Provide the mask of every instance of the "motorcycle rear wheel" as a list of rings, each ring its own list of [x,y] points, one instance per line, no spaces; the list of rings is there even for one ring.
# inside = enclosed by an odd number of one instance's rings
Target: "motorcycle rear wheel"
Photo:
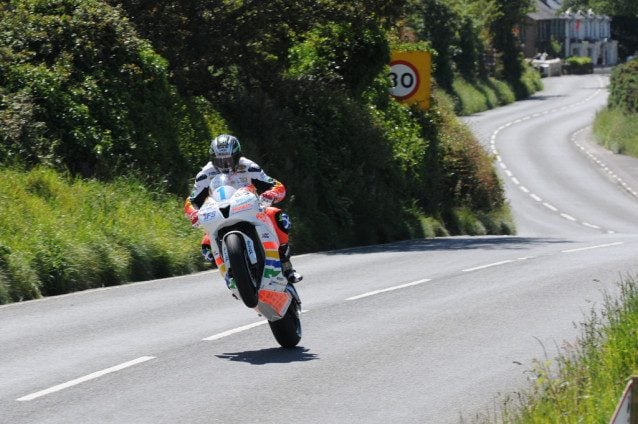
[[[299,316],[301,311],[299,305],[294,298],[288,309],[282,318],[276,321],[269,321],[268,323],[275,338],[280,345],[285,348],[293,348],[297,346],[301,339],[302,333],[301,324]]]
[[[225,241],[227,246],[231,271],[241,298],[243,302],[247,307],[252,308],[258,306],[257,283],[250,270],[250,264],[243,238],[238,234],[232,233],[227,236]]]

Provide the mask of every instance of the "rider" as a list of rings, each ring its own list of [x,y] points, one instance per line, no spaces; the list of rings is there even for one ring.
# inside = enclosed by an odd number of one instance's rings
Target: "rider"
[[[256,191],[260,195],[260,199],[268,203],[277,203],[284,199],[286,192],[282,183],[268,176],[257,164],[241,155],[241,147],[238,139],[232,135],[222,134],[212,140],[209,151],[210,155],[210,160],[196,176],[193,191],[184,203],[184,211],[194,227],[198,222],[197,211],[203,204],[209,194],[208,187],[211,181],[216,175],[223,173],[231,175],[240,185]],[[290,261],[290,250],[287,237],[291,227],[290,217],[279,208],[267,207],[265,212],[274,225],[280,243],[279,254],[283,273],[290,283],[296,283],[302,280],[302,276],[294,270]],[[213,258],[209,235],[205,234],[201,244],[202,254],[207,261],[213,262]]]

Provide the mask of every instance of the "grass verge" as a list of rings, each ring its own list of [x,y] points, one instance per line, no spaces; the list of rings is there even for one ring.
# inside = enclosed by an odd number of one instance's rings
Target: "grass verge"
[[[0,170],[0,303],[25,300],[92,288],[190,273],[204,267],[197,248],[202,233],[193,230],[183,216],[179,200],[173,196],[155,193],[134,180],[121,179],[111,183],[69,179],[49,169],[39,168],[28,172],[6,169]]]
[[[476,423],[514,423],[521,424],[560,423],[571,424],[608,423],[629,377],[638,372],[638,284],[636,277],[627,276],[619,283],[620,295],[616,297],[606,294],[603,308],[599,311],[593,310],[580,327],[581,333],[575,344],[564,347],[558,358],[551,360],[547,359],[534,361],[530,374],[531,387],[525,391],[509,395],[503,401],[498,411],[491,417],[477,417]]]
[[[628,114],[617,108],[612,109],[607,108],[597,113],[594,124],[594,133],[601,144],[608,149],[616,153],[638,157],[638,114]]]

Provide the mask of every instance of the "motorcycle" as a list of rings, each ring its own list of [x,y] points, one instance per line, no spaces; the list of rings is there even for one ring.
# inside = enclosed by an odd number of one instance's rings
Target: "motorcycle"
[[[265,317],[276,340],[282,347],[289,348],[295,347],[299,343],[302,333],[300,317],[301,311],[301,300],[294,286],[288,282],[283,274],[279,254],[279,241],[273,224],[265,212],[270,203],[259,198],[257,194],[247,187],[243,187],[228,174],[219,174],[214,177],[209,186],[209,195],[198,212],[199,223],[209,234],[211,241],[211,248],[215,262],[233,296],[243,302],[247,307],[255,309],[259,315]]]

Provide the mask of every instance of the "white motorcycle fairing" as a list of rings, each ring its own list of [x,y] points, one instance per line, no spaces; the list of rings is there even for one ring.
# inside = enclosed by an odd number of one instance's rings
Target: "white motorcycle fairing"
[[[252,294],[242,296],[232,271],[227,243],[229,236],[236,234],[240,236],[245,247],[246,265],[250,270],[252,284],[256,293],[256,311],[270,321],[275,321],[284,317],[294,296],[299,304],[300,302],[296,291],[283,275],[280,261],[278,237],[271,221],[265,212],[265,205],[260,204],[259,197],[248,188],[239,186],[230,175],[221,174],[214,177],[210,185],[210,195],[198,212],[199,223],[209,234],[211,241],[211,248],[216,264],[233,295],[251,307],[255,302],[245,297],[252,298]]]

